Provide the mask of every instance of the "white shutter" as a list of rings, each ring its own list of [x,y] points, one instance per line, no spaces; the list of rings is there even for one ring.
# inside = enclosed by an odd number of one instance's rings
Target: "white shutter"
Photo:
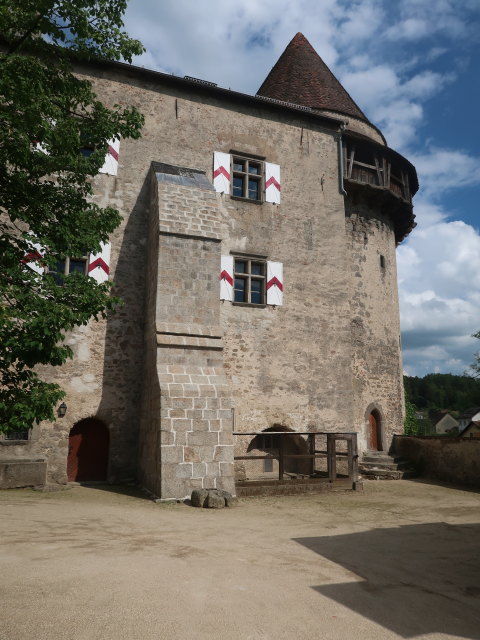
[[[277,305],[279,306],[283,304],[283,264],[279,262],[275,262],[267,261],[267,304],[272,305]]]
[[[265,201],[271,203],[280,204],[280,193],[281,189],[280,180],[280,166],[272,163],[265,163]]]
[[[46,154],[44,155],[49,155],[49,151],[48,150],[42,143],[38,142],[34,142],[35,148],[35,150],[40,151],[40,152]],[[54,128],[56,125],[56,120],[54,119],[48,119],[48,121]]]
[[[234,293],[234,256],[221,256],[220,290],[220,299],[223,300],[233,301]]]
[[[117,175],[120,143],[120,139],[114,139],[109,141],[108,146],[108,150],[106,155],[104,165],[100,168],[100,173],[104,173],[115,176]]]
[[[42,257],[44,253],[43,247],[37,243],[32,243],[31,247],[29,251],[22,260],[22,263],[26,265],[37,273],[39,274],[43,274],[45,270],[44,266],[42,262]]]
[[[88,275],[94,278],[99,283],[103,283],[107,281],[109,277],[110,262],[111,244],[109,243],[101,243],[101,250],[99,253],[90,255],[88,269]]]
[[[213,181],[214,188],[217,192],[222,193],[230,194],[230,154],[219,152],[214,152]]]

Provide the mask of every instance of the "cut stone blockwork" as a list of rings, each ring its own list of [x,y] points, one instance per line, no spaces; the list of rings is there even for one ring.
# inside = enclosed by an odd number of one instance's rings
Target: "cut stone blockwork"
[[[188,497],[195,488],[234,490],[232,419],[232,403],[224,374],[223,349],[223,333],[220,327],[220,302],[218,292],[218,275],[220,268],[220,242],[224,225],[221,204],[204,172],[154,162],[152,169],[153,188],[156,192],[153,199],[157,206],[150,214],[158,217],[159,247],[150,247],[158,256],[158,277],[149,281],[150,312],[155,313],[156,365],[160,394],[160,440],[155,461],[143,476],[143,484],[153,493],[164,499]],[[146,419],[140,434],[141,452],[147,452],[148,446],[141,447],[154,436]]]

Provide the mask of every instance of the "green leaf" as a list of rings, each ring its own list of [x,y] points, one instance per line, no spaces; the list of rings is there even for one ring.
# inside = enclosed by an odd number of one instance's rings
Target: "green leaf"
[[[135,108],[117,106],[109,109],[97,97],[90,82],[73,75],[71,64],[75,59],[130,60],[143,51],[142,45],[124,32],[122,18],[127,3],[122,0],[73,1],[29,0],[3,0],[0,6],[0,31],[4,44],[0,57],[0,200],[2,204],[0,228],[0,431],[30,428],[35,422],[54,419],[53,408],[64,395],[58,386],[41,380],[35,369],[37,365],[60,366],[74,354],[65,342],[65,333],[94,319],[104,318],[120,301],[111,295],[110,284],[97,284],[93,279],[77,274],[67,275],[60,284],[49,274],[40,275],[30,268],[28,256],[40,245],[45,254],[37,260],[47,270],[66,257],[96,252],[122,221],[118,211],[92,202],[92,180],[103,163],[109,140],[113,138],[139,138],[144,118]],[[86,140],[95,148],[88,158],[79,153]]]

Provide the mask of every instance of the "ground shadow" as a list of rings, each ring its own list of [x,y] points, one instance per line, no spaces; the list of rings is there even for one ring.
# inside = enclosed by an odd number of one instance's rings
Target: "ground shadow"
[[[148,170],[129,215],[124,229],[113,281],[113,293],[122,300],[113,313],[108,314],[103,359],[103,383],[101,399],[96,416],[108,425],[110,432],[110,450],[108,479],[115,485],[137,480],[138,433],[142,402],[144,361],[144,317],[147,256],[147,243],[150,200],[150,174]]]
[[[134,485],[120,484],[110,484],[106,482],[84,481],[76,483],[83,487],[94,489],[127,496],[149,501],[152,501],[152,497],[138,486]]]
[[[354,574],[344,583],[312,586],[316,591],[405,638],[411,638],[424,634],[444,633],[474,640],[480,639],[480,524],[450,524],[439,522],[388,528],[335,536],[300,538],[294,540],[325,558],[343,566]]]
[[[408,478],[407,481],[422,484],[445,487],[454,490],[480,494],[480,488],[471,485],[467,485],[463,484],[450,482],[435,478],[431,478],[424,476],[419,476],[414,478]]]

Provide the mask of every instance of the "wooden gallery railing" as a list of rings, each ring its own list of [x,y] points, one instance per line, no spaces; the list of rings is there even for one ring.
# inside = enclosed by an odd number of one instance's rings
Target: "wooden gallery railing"
[[[276,452],[263,455],[239,455],[234,457],[234,461],[274,460],[278,460],[278,480],[283,481],[286,473],[285,460],[310,460],[309,474],[301,473],[302,477],[321,478],[328,482],[347,481],[353,485],[358,482],[358,459],[357,436],[356,432],[340,433],[316,432],[302,432],[264,431],[262,432],[234,432],[233,436],[240,437],[258,438],[273,437],[277,438],[278,447],[272,447]],[[289,438],[301,436],[304,440],[308,453],[288,453],[285,446]],[[337,469],[337,459],[347,462],[346,473],[338,474]],[[315,462],[319,459],[327,460],[326,472],[317,470]],[[336,445],[343,441],[346,445],[345,450],[339,450]],[[319,448],[318,442],[319,437],[323,439],[323,448]],[[326,450],[324,446],[325,438],[326,440]],[[264,447],[255,447],[257,450]]]
[[[389,190],[394,194],[407,202],[411,202],[411,195],[408,175],[406,170],[403,170],[398,163],[393,163],[383,155],[378,152],[371,151],[366,154],[363,148],[363,153],[359,154],[354,144],[345,144],[343,148],[343,153],[344,179],[360,183],[374,186]]]

